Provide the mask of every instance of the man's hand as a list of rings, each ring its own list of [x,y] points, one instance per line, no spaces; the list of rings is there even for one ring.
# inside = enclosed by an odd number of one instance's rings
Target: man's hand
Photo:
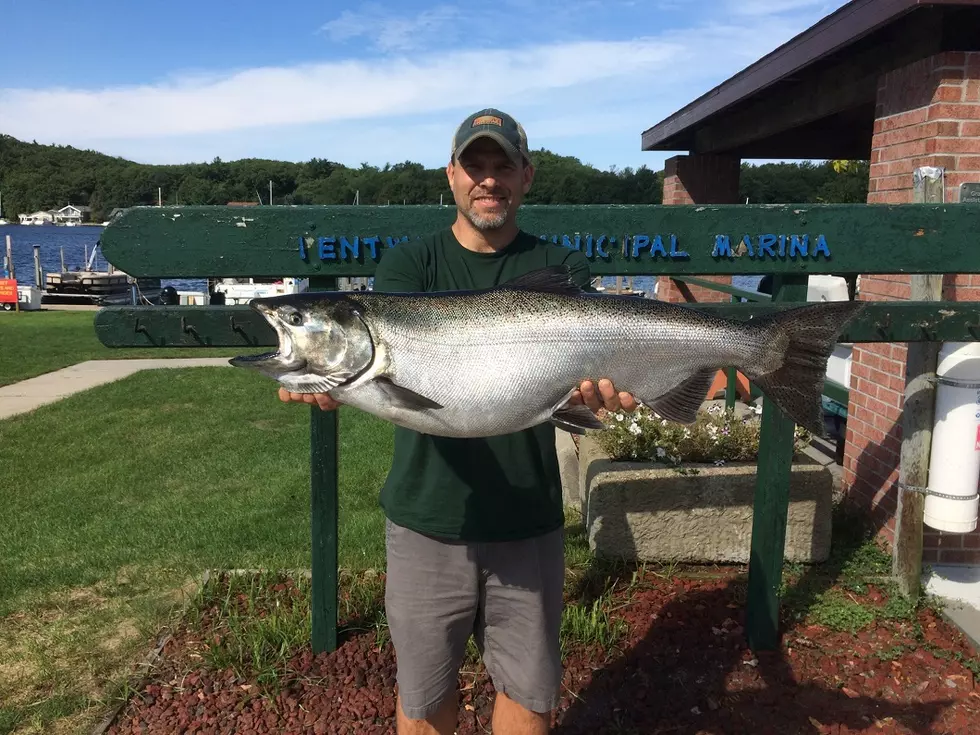
[[[611,381],[607,379],[601,379],[598,384],[598,388],[590,381],[583,381],[578,390],[573,393],[569,401],[570,405],[586,404],[593,412],[598,412],[601,407],[611,412],[622,410],[629,412],[636,411],[637,403],[632,394],[625,392],[617,392]],[[336,410],[341,404],[326,393],[303,394],[289,392],[280,386],[278,394],[281,401],[286,402],[298,402],[313,405],[318,405],[321,410]]]
[[[284,402],[299,402],[318,406],[322,410],[336,410],[341,404],[326,393],[296,393],[287,391],[285,388],[280,387],[278,393],[280,400]]]
[[[610,380],[602,378],[598,383],[598,392],[592,381],[583,381],[578,390],[573,393],[569,401],[569,405],[586,404],[593,412],[597,412],[601,407],[611,412],[622,410],[630,413],[636,410],[637,402],[631,393],[623,392],[618,392]]]

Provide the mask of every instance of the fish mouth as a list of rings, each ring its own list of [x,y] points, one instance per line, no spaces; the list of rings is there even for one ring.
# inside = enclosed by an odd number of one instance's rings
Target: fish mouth
[[[280,351],[276,351],[253,355],[237,356],[229,360],[229,364],[233,366],[253,369],[278,380],[280,378],[287,375],[303,371],[307,365],[307,361],[303,359],[287,359]]]
[[[236,356],[228,361],[232,366],[252,369],[278,380],[282,377],[304,371],[307,365],[307,360],[294,355],[294,346],[290,333],[281,323],[270,306],[259,300],[252,300],[249,305],[254,310],[261,314],[275,331],[280,342],[276,350],[260,354]]]

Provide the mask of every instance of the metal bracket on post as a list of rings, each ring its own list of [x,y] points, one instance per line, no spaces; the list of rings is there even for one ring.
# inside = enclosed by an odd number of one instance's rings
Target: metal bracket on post
[[[907,484],[903,482],[897,482],[896,484],[902,491],[915,493],[923,495],[928,495],[954,501],[971,501],[980,498],[980,492],[969,496],[953,495],[931,490],[927,487],[916,486]]]

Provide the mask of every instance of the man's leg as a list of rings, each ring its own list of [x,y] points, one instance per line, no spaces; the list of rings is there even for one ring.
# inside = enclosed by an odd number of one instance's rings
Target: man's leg
[[[550,732],[550,713],[540,713],[529,710],[508,697],[502,692],[497,692],[495,698],[492,722],[492,732],[497,733],[505,733],[509,735],[545,735]]]
[[[453,692],[443,700],[437,711],[425,719],[409,719],[404,712],[401,696],[398,696],[396,715],[396,732],[400,735],[451,735],[455,733],[458,721],[458,698]]]
[[[399,735],[453,735],[457,722],[457,683],[467,641],[472,631],[479,600],[479,574],[475,552],[465,544],[434,539],[387,522],[387,570],[385,600],[388,623],[397,662],[398,706],[396,721]]]
[[[493,720],[494,732],[518,735],[543,735],[549,732],[551,713],[559,701],[562,672],[559,636],[563,603],[564,571],[563,528],[543,536],[522,541],[480,545],[482,566],[486,579],[483,590],[484,608],[477,622],[476,638],[497,692]]]

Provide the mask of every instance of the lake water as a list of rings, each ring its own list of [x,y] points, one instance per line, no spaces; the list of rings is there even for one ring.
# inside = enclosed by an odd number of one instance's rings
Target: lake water
[[[6,254],[6,236],[11,236],[13,261],[18,283],[44,286],[35,282],[33,246],[39,244],[41,265],[43,273],[61,271],[61,254],[63,250],[65,267],[69,270],[79,270],[86,266],[85,254],[87,249],[89,256],[96,245],[103,230],[101,226],[62,227],[58,226],[31,226],[7,225],[0,227],[0,244]],[[105,270],[108,264],[98,251],[93,267],[98,270]]]
[[[39,245],[41,266],[44,273],[60,270],[63,251],[65,267],[69,270],[83,269],[86,264],[86,254],[90,255],[97,245],[104,227],[95,225],[74,227],[5,225],[0,227],[0,252],[5,253],[5,235],[11,235],[13,259],[18,283],[36,285],[33,256],[33,245]],[[172,285],[181,290],[203,291],[206,287],[204,279],[163,279],[163,285]],[[755,291],[761,276],[734,276],[733,286]],[[643,290],[652,295],[656,279],[652,277],[633,277],[634,288]],[[107,263],[99,248],[92,266],[97,270],[106,270]],[[603,284],[609,288],[615,288],[616,277],[603,277]]]
[[[6,255],[6,235],[11,236],[12,254],[18,284],[43,286],[44,273],[61,271],[63,254],[65,268],[70,271],[84,269],[87,263],[86,256],[91,256],[93,248],[98,248],[92,266],[94,270],[107,270],[108,264],[98,244],[104,228],[100,225],[87,225],[75,227],[4,225],[0,227],[0,263]],[[180,290],[205,290],[206,282],[202,279],[162,279],[163,285],[173,285]],[[41,284],[36,284],[33,246],[38,244],[42,273]]]

